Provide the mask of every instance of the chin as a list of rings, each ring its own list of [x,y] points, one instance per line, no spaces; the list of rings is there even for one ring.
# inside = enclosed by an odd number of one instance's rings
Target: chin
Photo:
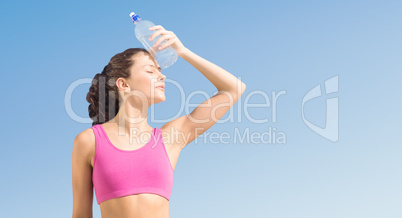
[[[158,97],[160,98],[155,98],[155,102],[154,100],[155,104],[162,102],[163,102],[167,99],[164,97]]]

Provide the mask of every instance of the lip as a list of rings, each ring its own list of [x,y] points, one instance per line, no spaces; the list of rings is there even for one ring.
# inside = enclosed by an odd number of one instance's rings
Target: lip
[[[156,88],[161,88],[165,89],[165,86],[163,85],[159,85],[161,86],[156,86]]]
[[[164,91],[165,90],[165,86],[164,85],[161,85],[156,87],[156,88],[160,89]]]

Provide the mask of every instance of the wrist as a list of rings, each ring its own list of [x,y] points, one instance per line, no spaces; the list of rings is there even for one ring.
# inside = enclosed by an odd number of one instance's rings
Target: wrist
[[[177,53],[179,54],[177,55],[183,58],[183,56],[189,52],[189,49],[185,47],[186,48],[180,49]]]

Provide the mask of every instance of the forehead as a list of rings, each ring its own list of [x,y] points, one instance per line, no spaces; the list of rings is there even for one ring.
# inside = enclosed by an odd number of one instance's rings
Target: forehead
[[[135,57],[136,61],[137,64],[136,64],[139,68],[152,67],[159,70],[161,73],[161,69],[157,62],[156,62],[154,58],[153,58],[148,55],[142,53],[140,56],[140,54]]]

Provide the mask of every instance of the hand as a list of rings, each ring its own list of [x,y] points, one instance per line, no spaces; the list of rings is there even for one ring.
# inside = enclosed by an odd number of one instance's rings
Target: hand
[[[155,43],[153,46],[153,50],[154,49],[158,48],[159,51],[164,49],[170,46],[176,50],[179,55],[183,52],[184,52],[186,48],[184,46],[178,38],[172,31],[168,31],[164,29],[161,25],[156,25],[148,29],[151,30],[157,30],[157,31],[153,33],[149,39],[149,41],[153,41],[152,40],[160,35],[162,35]],[[162,41],[166,40],[166,42],[160,46],[159,45]]]

